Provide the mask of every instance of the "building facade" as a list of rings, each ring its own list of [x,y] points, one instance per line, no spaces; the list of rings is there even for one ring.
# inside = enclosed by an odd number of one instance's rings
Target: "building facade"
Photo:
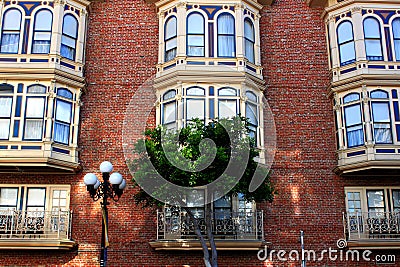
[[[124,153],[124,123],[127,108],[139,113],[149,108],[148,125],[179,129],[196,117],[204,121],[241,114],[249,119],[251,136],[255,138],[262,160],[268,160],[264,153],[270,134],[265,108],[268,103],[273,115],[276,131],[276,149],[271,178],[278,192],[273,203],[246,203],[240,196],[218,200],[213,203],[214,226],[220,266],[301,266],[300,230],[304,232],[304,248],[315,252],[307,261],[307,266],[375,266],[379,263],[400,263],[400,185],[398,172],[400,160],[399,64],[400,56],[400,4],[394,0],[220,0],[181,0],[91,1],[81,0],[19,1],[1,2],[0,80],[0,266],[99,266],[101,215],[100,204],[91,199],[83,182],[84,175],[91,172],[99,174],[99,164],[107,159],[129,182],[120,200],[109,205],[109,229],[108,266],[203,266],[203,256],[185,216],[166,209],[144,208],[134,205],[132,181]],[[148,95],[155,105],[149,107],[131,102],[149,83],[155,91]],[[360,260],[346,258],[348,251],[359,251]],[[361,257],[366,250],[371,252],[366,259]],[[324,252],[336,249],[331,256]]]

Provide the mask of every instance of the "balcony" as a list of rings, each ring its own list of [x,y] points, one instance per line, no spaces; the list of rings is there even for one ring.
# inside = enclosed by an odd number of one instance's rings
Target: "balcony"
[[[255,212],[212,212],[212,230],[218,250],[258,250],[264,243],[263,214],[262,210]],[[157,240],[149,243],[156,250],[202,250],[201,245],[194,231],[194,224],[190,219],[186,212],[157,212]],[[202,233],[206,234],[206,227],[205,220],[201,218],[198,221]]]
[[[381,249],[400,249],[400,212],[359,212],[343,213],[343,225],[348,247],[354,249],[362,249],[366,248]]]
[[[56,249],[67,250],[72,249],[77,245],[71,238],[72,211],[28,211],[0,210],[0,249]]]

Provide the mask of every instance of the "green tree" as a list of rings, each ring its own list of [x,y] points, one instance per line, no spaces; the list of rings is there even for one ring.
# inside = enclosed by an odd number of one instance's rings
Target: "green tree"
[[[213,199],[217,195],[221,197],[226,194],[232,195],[243,194],[244,199],[248,201],[267,201],[272,202],[274,194],[274,189],[269,179],[269,170],[255,161],[259,154],[253,139],[248,137],[247,121],[239,115],[231,119],[224,119],[216,120],[206,125],[200,120],[195,120],[179,131],[166,130],[161,127],[145,130],[145,138],[137,142],[134,150],[137,155],[130,165],[131,172],[134,176],[134,184],[140,188],[134,196],[136,203],[147,206],[170,204],[180,206],[186,211],[195,227],[195,232],[202,246],[204,257],[205,266],[217,267],[217,252],[211,225],[212,224],[211,203],[204,203],[206,233],[201,232],[198,220],[194,215],[191,208],[187,207],[182,194],[187,194],[187,191],[177,192],[181,189],[172,188],[169,182],[175,185],[184,187],[201,188],[213,182],[213,190],[205,190],[207,199]],[[250,193],[248,189],[255,172],[265,178],[259,187]],[[161,176],[167,181],[161,185],[155,182]],[[151,191],[145,189],[151,187]],[[206,240],[210,245],[209,249]]]

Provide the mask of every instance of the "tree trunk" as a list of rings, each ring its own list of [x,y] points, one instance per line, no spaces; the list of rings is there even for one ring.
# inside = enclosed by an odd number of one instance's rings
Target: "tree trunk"
[[[203,253],[203,259],[206,267],[215,267],[210,260],[210,255],[208,249],[207,244],[201,232],[201,231],[197,218],[195,218],[192,212],[189,207],[184,207],[185,210],[189,216],[192,221],[193,221],[194,227],[195,232],[200,241],[202,247]]]
[[[217,251],[213,233],[212,230],[212,220],[211,207],[211,203],[210,203],[208,204],[207,204],[205,208],[206,208],[205,212],[206,220],[206,231],[208,239],[210,244],[211,252],[211,261],[212,267],[216,267],[218,266],[217,257]]]

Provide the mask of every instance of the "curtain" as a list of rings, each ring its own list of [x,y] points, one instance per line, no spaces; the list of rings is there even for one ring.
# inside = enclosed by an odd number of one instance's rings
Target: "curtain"
[[[69,138],[70,126],[67,124],[60,123],[56,122],[54,126],[54,141],[59,142],[65,144],[69,144]]]
[[[374,130],[375,142],[378,143],[392,143],[392,138],[390,126],[389,124],[376,124],[375,122],[374,126]]]
[[[42,133],[43,119],[28,119],[25,121],[25,125],[24,138],[27,139],[42,139]]]
[[[19,39],[19,33],[3,33],[2,38],[1,49],[1,53],[18,53]]]
[[[255,61],[254,54],[254,43],[246,39],[245,42],[245,55],[248,60],[252,63],[256,62]]]
[[[234,22],[234,18],[229,14],[223,14],[218,17],[218,56],[221,57],[235,57],[235,49]]]
[[[68,46],[63,43],[61,44],[61,48],[60,55],[64,57],[71,60],[74,60],[75,56],[75,43],[73,47]]]
[[[349,147],[353,147],[361,145],[364,143],[363,131],[362,126],[355,126],[347,129],[347,142],[348,142],[347,146]]]
[[[253,63],[255,62],[254,55],[254,41],[255,43],[254,36],[254,28],[252,22],[247,19],[246,18],[244,26],[245,46],[245,55],[248,60]]]
[[[237,113],[237,101],[235,100],[219,100],[218,103],[218,109],[219,114],[218,117],[221,118],[230,118],[234,117]]]
[[[0,139],[7,139],[9,138],[10,124],[10,119],[0,119]]]

